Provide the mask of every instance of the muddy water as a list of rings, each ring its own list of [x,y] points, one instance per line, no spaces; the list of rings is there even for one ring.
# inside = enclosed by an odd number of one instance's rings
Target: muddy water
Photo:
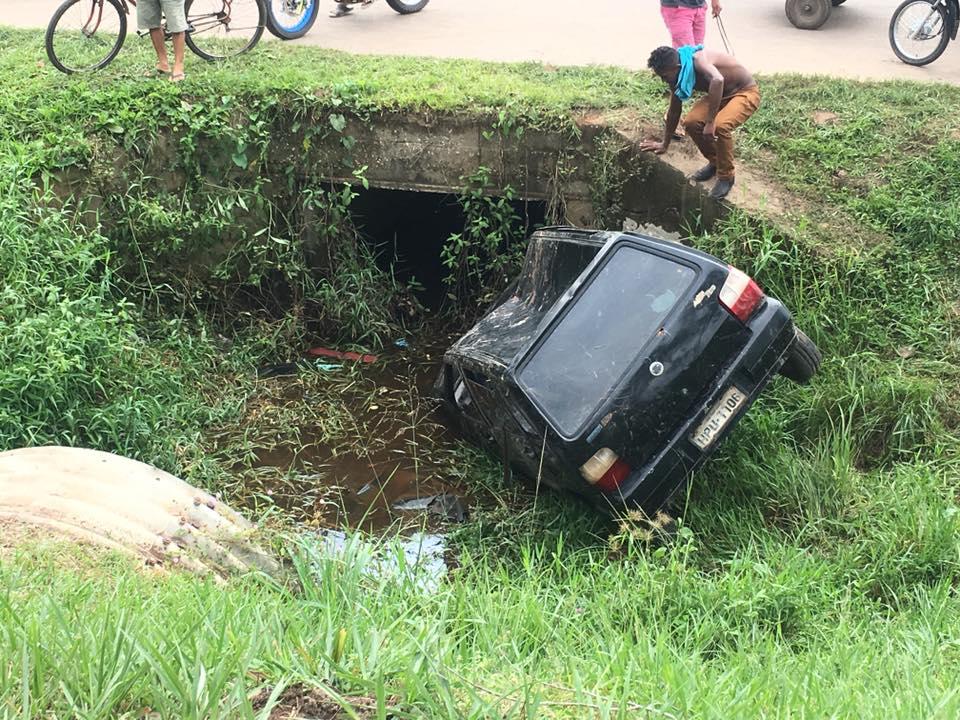
[[[376,531],[409,525],[434,529],[462,520],[474,499],[458,480],[455,438],[445,428],[428,393],[437,373],[448,338],[444,337],[427,348],[389,349],[372,364],[324,359],[302,369],[295,375],[259,380],[257,396],[252,399],[243,431],[230,438],[229,454],[242,453],[245,458],[233,466],[249,503],[260,509],[273,504],[303,523],[318,527],[336,528],[347,527]]]
[[[313,468],[314,472],[301,474],[302,494],[276,493],[277,504],[306,522],[317,527],[335,528],[348,527],[379,531],[395,525],[415,524],[420,526],[424,520],[431,529],[460,520],[459,513],[444,511],[450,503],[436,497],[444,494],[459,498],[464,508],[468,508],[471,499],[463,487],[444,478],[444,468],[433,466],[428,459],[417,459],[400,448],[370,453],[351,453],[336,455],[327,447],[316,445],[297,453],[288,450],[263,452],[254,466],[254,470],[274,469],[282,472],[304,466]],[[311,499],[305,506],[297,501],[305,498]],[[410,506],[410,510],[397,509],[397,505]],[[418,508],[434,498],[428,507]]]

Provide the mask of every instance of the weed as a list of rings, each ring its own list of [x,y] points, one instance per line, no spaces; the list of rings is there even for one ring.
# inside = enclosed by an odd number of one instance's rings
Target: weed
[[[441,259],[448,272],[444,280],[449,289],[449,299],[459,307],[489,304],[505,287],[507,278],[516,276],[522,264],[526,245],[520,218],[510,204],[516,198],[511,186],[504,187],[502,197],[491,197],[488,192],[491,183],[489,169],[480,166],[470,177],[460,179],[467,184],[460,198],[465,217],[464,231],[450,235],[441,251]]]

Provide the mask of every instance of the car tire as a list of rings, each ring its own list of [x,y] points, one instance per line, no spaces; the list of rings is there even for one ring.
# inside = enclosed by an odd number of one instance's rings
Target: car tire
[[[809,383],[820,367],[822,360],[822,354],[814,343],[804,332],[796,328],[794,341],[788,352],[786,360],[779,370],[780,374],[793,381],[802,384]]]
[[[816,30],[828,20],[832,7],[830,0],[786,0],[785,5],[786,16],[795,27],[806,30]]]

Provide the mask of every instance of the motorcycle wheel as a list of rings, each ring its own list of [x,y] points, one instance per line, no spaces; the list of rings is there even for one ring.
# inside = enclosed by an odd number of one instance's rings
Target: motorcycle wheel
[[[266,25],[270,32],[277,37],[286,40],[296,39],[304,36],[312,27],[318,17],[319,9],[319,0],[266,0],[267,10]]]
[[[403,14],[410,14],[418,12],[424,8],[428,4],[429,0],[386,0],[389,6],[398,13]]]
[[[943,6],[934,4],[928,0],[905,0],[895,10],[890,22],[889,31],[889,42],[894,52],[902,62],[916,66],[923,66],[936,60],[945,50],[950,38],[950,30],[949,19]]]

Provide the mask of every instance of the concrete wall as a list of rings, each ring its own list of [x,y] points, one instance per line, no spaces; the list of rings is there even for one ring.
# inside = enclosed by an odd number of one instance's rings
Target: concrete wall
[[[320,141],[324,155],[342,154],[342,135],[354,138],[353,163],[368,167],[365,175],[371,186],[389,189],[458,193],[464,185],[464,179],[482,165],[491,171],[491,194],[498,194],[509,184],[520,198],[556,203],[565,222],[588,228],[600,224],[619,227],[625,217],[677,229],[684,223],[712,224],[721,212],[719,206],[706,198],[703,192],[686,181],[683,171],[662,157],[640,152],[637,143],[610,126],[584,123],[574,133],[531,129],[505,137],[494,130],[492,121],[486,118],[383,113],[364,120],[350,119],[341,135],[328,135]],[[331,179],[348,182],[355,180],[346,169],[326,173]]]
[[[509,185],[521,199],[545,201],[555,220],[579,226],[619,230],[627,218],[642,224],[651,222],[672,231],[695,225],[710,227],[724,209],[706,198],[702,190],[684,179],[693,157],[672,150],[670,158],[639,152],[638,137],[602,121],[584,120],[562,132],[527,128],[503,134],[494,129],[495,118],[485,117],[380,112],[364,118],[348,117],[342,132],[332,131],[329,116],[295,119],[280,113],[270,134],[269,150],[262,166],[254,159],[246,169],[233,163],[234,146],[230,138],[200,138],[192,157],[184,159],[177,131],[164,132],[130,152],[100,143],[89,168],[64,170],[56,187],[59,196],[83,198],[87,209],[96,210],[105,197],[124,193],[144,176],[151,178],[156,188],[177,195],[188,188],[187,163],[198,169],[212,192],[229,183],[252,186],[256,177],[272,178],[263,188],[268,193],[280,191],[291,168],[297,177],[357,183],[352,169],[366,166],[365,176],[371,187],[458,194],[478,167],[488,167],[491,183],[488,193],[498,195]]]

